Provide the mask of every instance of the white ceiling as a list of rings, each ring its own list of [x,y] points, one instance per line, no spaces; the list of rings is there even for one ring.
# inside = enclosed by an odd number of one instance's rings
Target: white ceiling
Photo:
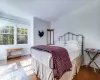
[[[28,14],[29,15],[30,15],[41,18],[42,19],[49,21],[52,21],[57,19],[63,15],[71,13],[73,11],[83,7],[83,6],[87,5],[93,1],[94,0],[0,0],[0,9],[7,11],[5,10],[11,10],[7,8],[11,8],[12,6],[13,10],[18,10]]]

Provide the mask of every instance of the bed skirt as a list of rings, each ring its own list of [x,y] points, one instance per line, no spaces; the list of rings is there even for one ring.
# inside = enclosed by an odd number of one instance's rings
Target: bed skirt
[[[38,77],[42,80],[55,80],[53,74],[53,70],[49,67],[46,66],[34,58],[32,56],[32,69],[34,70],[35,74],[37,74]],[[83,59],[82,55],[77,57],[72,61],[72,67],[71,71],[69,71],[65,72],[61,78],[58,80],[66,80],[67,79],[68,80],[72,80],[75,74],[79,72],[80,66],[82,65]]]

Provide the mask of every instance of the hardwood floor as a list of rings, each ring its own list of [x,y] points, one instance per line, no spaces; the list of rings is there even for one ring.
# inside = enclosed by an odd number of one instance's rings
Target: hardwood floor
[[[32,70],[31,65],[31,57],[29,56],[25,56],[23,57],[22,57],[10,59],[7,61],[0,61],[0,66],[1,64],[0,69],[0,79],[5,80],[33,80],[33,76],[34,70]]]
[[[96,73],[92,67],[90,67],[82,66],[80,69],[80,70],[77,76],[75,76],[73,80],[100,80],[100,70],[97,70]]]
[[[25,56],[23,57],[22,57],[10,59],[7,61],[3,60],[5,61],[0,61],[0,80],[2,79],[3,80],[36,80],[32,78],[34,78],[34,75],[33,77],[34,72],[31,67],[31,56]],[[73,80],[100,80],[100,73],[95,73],[93,68],[84,66],[83,65],[80,69],[80,70],[77,76],[75,76]]]

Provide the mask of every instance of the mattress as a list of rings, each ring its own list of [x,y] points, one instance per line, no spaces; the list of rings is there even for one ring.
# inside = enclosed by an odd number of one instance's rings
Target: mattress
[[[31,54],[33,58],[34,58],[43,64],[47,67],[49,67],[53,68],[53,61],[52,56],[49,52],[45,52],[33,49],[31,49]],[[72,61],[77,57],[81,55],[81,47],[75,48],[74,49],[72,48],[73,49],[69,48],[71,49],[67,48],[69,47],[63,46],[68,52],[71,62]]]

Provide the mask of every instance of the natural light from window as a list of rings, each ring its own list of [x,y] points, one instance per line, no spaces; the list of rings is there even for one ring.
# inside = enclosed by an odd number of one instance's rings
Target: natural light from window
[[[16,63],[12,63],[12,64],[1,66],[0,67],[0,79],[5,80],[12,80],[12,78],[18,75],[18,68]]]
[[[34,70],[32,70],[31,61],[31,59],[26,59],[28,60],[20,61],[21,66],[22,66],[24,71],[27,76],[28,76],[34,73]]]

